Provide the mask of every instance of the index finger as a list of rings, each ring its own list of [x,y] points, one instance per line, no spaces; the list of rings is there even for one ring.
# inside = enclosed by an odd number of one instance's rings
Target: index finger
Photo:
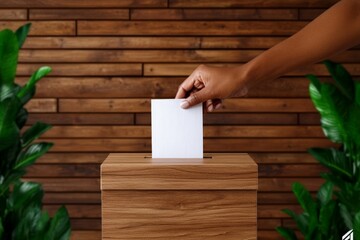
[[[185,98],[186,97],[188,92],[189,92],[193,89],[194,85],[194,78],[192,73],[187,79],[183,81],[183,82],[179,87],[175,98],[177,99],[181,98]]]

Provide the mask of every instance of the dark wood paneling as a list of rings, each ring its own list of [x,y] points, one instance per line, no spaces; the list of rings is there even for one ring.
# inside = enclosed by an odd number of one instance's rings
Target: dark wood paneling
[[[85,1],[81,0],[74,0],[70,1],[66,0],[45,0],[47,1],[39,0],[30,0],[32,1],[24,0],[9,0],[0,2],[0,7],[15,7],[38,8],[96,8],[101,7],[105,8],[120,7],[124,8],[129,7],[141,7],[139,8],[148,7],[167,7],[167,0],[120,0],[122,1],[114,0],[103,0],[100,2],[96,0],[89,0]]]
[[[142,65],[133,63],[134,64],[128,64],[118,63],[120,64],[112,63],[107,64],[103,63],[83,63],[71,64],[53,63],[48,65],[54,70],[50,74],[50,76],[141,76],[142,72]],[[17,72],[19,76],[29,76],[40,67],[45,64],[33,64],[19,64],[18,67],[18,72]]]
[[[269,1],[265,0],[258,1],[246,0],[227,0],[223,1],[213,0],[170,0],[170,7],[200,7],[198,8],[207,7],[261,7],[281,7],[279,8],[288,7],[305,7],[309,8],[324,7],[328,7],[337,2],[337,0],[325,0],[327,1],[319,0],[288,0],[285,2],[281,0],[273,0]]]
[[[115,114],[93,114],[85,113],[81,114],[77,113],[72,114],[72,113],[67,114],[55,113],[47,114],[49,113],[31,113],[27,122],[27,124],[33,124],[38,121],[42,121],[46,120],[47,123],[55,125],[130,125],[134,123],[134,114],[125,114],[121,113]]]
[[[125,20],[129,19],[129,10],[127,9],[70,9],[30,9],[29,14],[29,20],[52,20],[67,19],[71,20],[84,19],[118,19]]]
[[[27,18],[27,10],[25,9],[0,9],[0,20],[26,20]]]
[[[78,34],[81,35],[198,35],[270,35],[274,36],[283,35],[289,35],[294,33],[306,25],[306,22],[288,21],[205,21],[175,21],[177,22],[169,21],[78,21]]]
[[[9,0],[0,2],[0,28],[10,28],[14,30],[29,20],[33,23],[30,35],[21,52],[17,83],[24,84],[32,73],[41,66],[48,65],[54,69],[50,76],[39,82],[35,98],[27,106],[30,113],[28,126],[38,121],[47,122],[55,126],[39,140],[55,142],[51,151],[40,159],[36,165],[30,167],[26,179],[41,182],[46,192],[44,200],[45,206],[52,214],[61,205],[66,204],[70,212],[73,231],[72,240],[101,240],[101,225],[100,206],[101,202],[99,173],[100,165],[110,152],[151,152],[150,125],[150,98],[173,98],[180,83],[201,63],[223,66],[233,66],[246,62],[294,33],[338,0],[222,0],[87,0]],[[320,126],[320,118],[309,99],[308,82],[304,75],[310,73],[319,75],[322,80],[329,81],[329,74],[323,65],[316,64],[300,68],[275,81],[268,81],[252,89],[246,97],[224,101],[223,107],[214,113],[204,114],[205,152],[249,152],[259,166],[258,223],[258,239],[276,239],[280,237],[273,228],[280,225],[294,227],[293,222],[280,210],[286,207],[298,210],[298,204],[291,191],[291,184],[296,181],[302,182],[314,194],[323,181],[318,175],[325,170],[306,152],[308,148],[335,146],[323,136]],[[360,51],[357,47],[331,58],[344,64],[352,75],[360,76]]]
[[[59,35],[75,35],[75,21],[33,21],[31,31],[28,35],[46,35],[50,36]],[[7,28],[14,30],[26,23],[28,22],[23,21],[12,21],[10,22],[0,21],[0,29]],[[0,6],[1,8],[1,3]]]
[[[219,20],[250,19],[285,20],[293,20],[298,19],[298,11],[294,9],[135,9],[131,11],[131,19],[136,20]]]
[[[258,98],[254,99],[244,98],[240,98],[236,99],[230,99],[224,100],[222,107],[218,112],[314,112],[316,111],[309,99],[288,99],[276,98],[262,99]],[[59,99],[59,111],[62,112],[150,112],[150,99]]]
[[[206,113],[203,117],[204,124],[207,125],[267,125],[296,125],[298,121],[298,117],[296,113]],[[150,113],[136,113],[135,120],[137,125],[150,125],[151,121],[151,117]]]

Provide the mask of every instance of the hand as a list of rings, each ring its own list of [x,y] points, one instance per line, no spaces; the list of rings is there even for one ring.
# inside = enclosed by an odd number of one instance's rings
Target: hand
[[[242,66],[238,67],[213,67],[204,65],[200,65],[179,87],[176,97],[177,99],[182,98],[187,98],[181,103],[181,107],[185,109],[203,102],[206,102],[205,106],[207,111],[210,112],[221,107],[222,99],[232,97],[246,95],[248,90],[245,79],[245,72]]]

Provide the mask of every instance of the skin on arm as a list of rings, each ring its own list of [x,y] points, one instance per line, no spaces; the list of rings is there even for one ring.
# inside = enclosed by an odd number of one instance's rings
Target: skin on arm
[[[333,56],[340,52],[352,47],[360,43],[360,0],[342,0],[329,9],[298,32],[292,36],[264,52],[246,64],[234,67],[213,67],[201,65],[181,84],[175,98],[186,98],[181,105],[185,109],[202,102],[206,102],[206,108],[208,112],[221,107],[221,99],[237,96],[242,96],[246,94],[249,88],[266,80],[273,80],[299,67],[315,63]]]

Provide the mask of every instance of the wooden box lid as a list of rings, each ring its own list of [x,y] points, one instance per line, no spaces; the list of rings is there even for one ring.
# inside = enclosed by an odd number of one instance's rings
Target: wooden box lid
[[[138,153],[134,154],[129,154],[111,153],[101,166],[101,189],[104,190],[257,190],[258,186],[258,172],[257,165],[248,154],[205,154],[204,159],[155,159],[151,158],[151,154]]]

